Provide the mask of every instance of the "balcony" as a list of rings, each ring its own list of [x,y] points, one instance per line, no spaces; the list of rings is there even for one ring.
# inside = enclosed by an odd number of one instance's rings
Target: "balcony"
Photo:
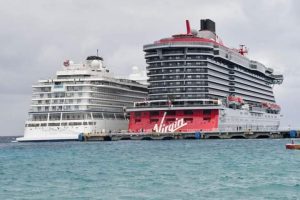
[[[165,51],[161,54],[164,56],[169,55],[182,55],[185,53],[182,51],[177,50],[179,51]]]

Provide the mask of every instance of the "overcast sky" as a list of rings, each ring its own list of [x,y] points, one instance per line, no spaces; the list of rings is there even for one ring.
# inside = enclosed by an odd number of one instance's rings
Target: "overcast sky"
[[[88,56],[96,53],[96,49],[99,49],[99,54],[104,57],[107,66],[117,75],[127,75],[135,64],[144,70],[146,66],[142,49],[144,44],[178,33],[185,33],[185,20],[189,18],[192,29],[199,29],[200,19],[209,18],[215,21],[217,33],[227,47],[236,48],[240,44],[245,44],[249,49],[248,57],[261,62],[267,66],[284,75],[284,84],[274,87],[276,100],[281,105],[283,117],[282,122],[282,127],[300,127],[300,111],[299,107],[300,89],[300,37],[300,1],[294,0],[232,0],[228,1],[220,0],[205,1],[201,0],[129,0],[123,1],[112,0],[106,1],[99,0],[0,0],[0,69],[0,135],[22,135],[24,124],[30,104],[32,90],[30,86],[40,79],[53,77],[56,71],[61,68],[62,62],[66,59],[70,59],[75,62],[80,62]]]

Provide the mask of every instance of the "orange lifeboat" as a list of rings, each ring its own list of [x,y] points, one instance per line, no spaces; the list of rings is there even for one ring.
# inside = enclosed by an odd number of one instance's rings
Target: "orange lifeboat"
[[[262,103],[262,107],[268,110],[279,111],[281,110],[280,106],[274,103],[264,102]]]
[[[293,140],[292,143],[288,144],[286,144],[286,149],[295,150],[300,150],[300,144],[294,144]]]
[[[231,108],[235,108],[233,109],[240,108],[244,103],[244,102],[242,98],[237,96],[228,96],[227,99],[228,106]]]
[[[228,96],[227,100],[228,100],[229,103],[232,103],[239,104],[239,105],[244,103],[243,99],[241,97],[235,96]]]

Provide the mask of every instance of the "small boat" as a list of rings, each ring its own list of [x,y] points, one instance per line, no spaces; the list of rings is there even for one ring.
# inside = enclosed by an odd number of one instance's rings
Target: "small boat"
[[[294,144],[294,142],[292,139],[292,143],[288,144],[286,144],[286,149],[295,150],[300,150],[300,144]]]

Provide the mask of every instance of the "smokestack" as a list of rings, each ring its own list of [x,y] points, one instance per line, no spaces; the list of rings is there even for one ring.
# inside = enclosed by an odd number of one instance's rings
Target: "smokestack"
[[[201,19],[200,23],[200,27],[201,27],[200,31],[205,30],[211,31],[211,32],[215,33],[216,29],[215,28],[215,22],[209,19]]]
[[[191,34],[191,32],[189,20],[186,20],[186,24],[187,34]]]

